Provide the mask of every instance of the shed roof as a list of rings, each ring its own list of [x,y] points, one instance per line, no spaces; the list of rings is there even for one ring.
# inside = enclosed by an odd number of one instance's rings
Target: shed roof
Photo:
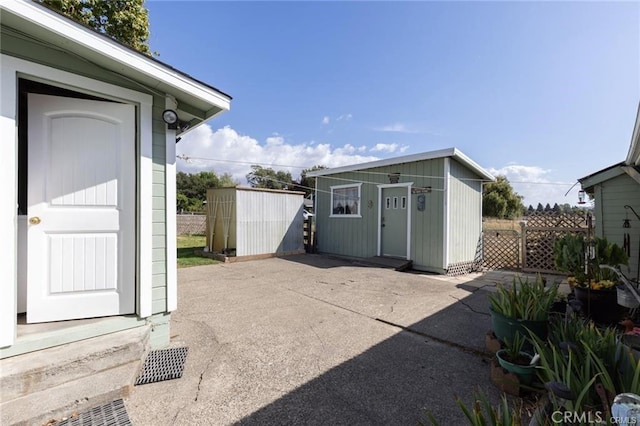
[[[453,147],[445,149],[420,153],[404,156],[345,166],[328,169],[324,169],[311,172],[306,176],[313,177],[329,175],[340,173],[364,170],[379,167],[403,164],[420,161],[444,158],[454,158],[487,181],[494,181],[495,177],[456,148]]]
[[[141,53],[98,32],[72,20],[33,1],[13,0],[3,0],[0,4],[0,22],[2,27],[24,37],[46,42],[50,46],[72,54],[130,80],[162,96],[171,95],[177,100],[180,117],[186,117],[200,121],[207,120],[220,113],[230,109],[231,96],[188,75],[156,59]],[[186,104],[184,110],[180,109],[182,103]]]

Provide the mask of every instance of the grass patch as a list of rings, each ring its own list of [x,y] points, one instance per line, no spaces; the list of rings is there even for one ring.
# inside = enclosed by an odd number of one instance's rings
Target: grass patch
[[[178,235],[177,240],[177,264],[178,268],[215,264],[220,262],[216,260],[204,257],[197,256],[194,252],[194,250],[203,248],[206,244],[206,237],[203,235]]]

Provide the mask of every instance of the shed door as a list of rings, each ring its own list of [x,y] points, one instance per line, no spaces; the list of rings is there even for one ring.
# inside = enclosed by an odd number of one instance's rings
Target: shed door
[[[381,254],[384,256],[407,258],[407,238],[408,208],[407,189],[406,185],[401,187],[395,187],[383,188],[381,192]]]
[[[134,313],[135,309],[135,192],[136,185],[135,106],[116,103],[34,94],[28,94],[28,167],[27,322],[31,323]]]

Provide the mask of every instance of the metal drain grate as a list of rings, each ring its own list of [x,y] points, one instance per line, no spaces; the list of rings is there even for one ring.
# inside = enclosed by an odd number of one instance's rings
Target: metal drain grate
[[[122,399],[118,399],[108,404],[94,408],[69,419],[56,423],[57,426],[128,426],[132,425]]]
[[[187,347],[174,348],[151,351],[146,359],[141,371],[136,380],[135,385],[145,384],[150,383],[180,378],[183,372],[188,349]]]

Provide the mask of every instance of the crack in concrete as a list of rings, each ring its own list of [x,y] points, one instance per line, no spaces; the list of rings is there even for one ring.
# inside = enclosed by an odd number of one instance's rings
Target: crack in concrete
[[[208,371],[213,361],[213,358],[210,358],[205,367],[201,372],[200,374],[196,392],[194,400],[194,402],[198,402],[199,394],[201,390],[201,386],[204,378],[205,373]]]
[[[186,407],[186,405],[184,405],[179,408],[178,409],[171,422],[171,424],[176,424],[176,421],[178,417],[181,413]],[[160,421],[159,424],[161,423]]]
[[[453,298],[453,299],[458,301],[461,304],[466,307],[473,312],[479,314],[487,316],[490,316],[490,314],[486,312],[483,312],[476,310],[462,299],[456,297],[452,295],[449,295],[449,297]]]

